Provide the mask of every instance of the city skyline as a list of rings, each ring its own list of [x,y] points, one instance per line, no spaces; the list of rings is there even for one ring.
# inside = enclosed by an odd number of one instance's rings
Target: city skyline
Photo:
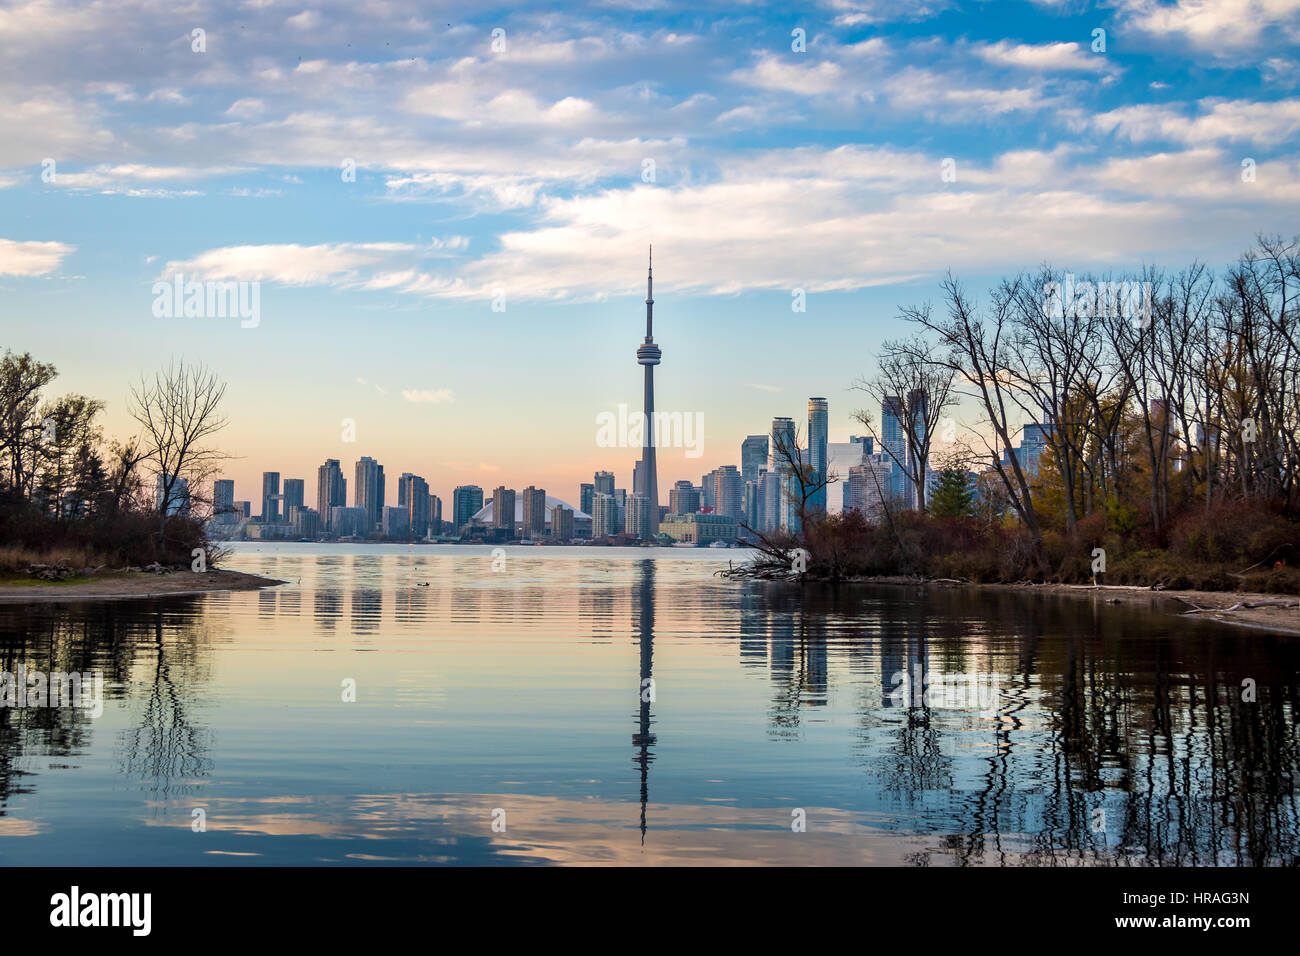
[[[657,376],[660,408],[707,411],[706,460],[716,466],[769,415],[798,415],[808,395],[829,399],[831,443],[852,434],[853,380],[868,372],[882,341],[903,333],[898,306],[932,299],[949,268],[974,292],[1045,259],[1077,273],[1232,262],[1259,232],[1290,232],[1299,210],[1295,122],[1299,76],[1288,40],[1300,13],[1271,5],[1248,16],[1165,4],[1166,16],[1130,0],[1099,10],[1016,2],[1004,19],[949,3],[921,9],[835,2],[796,12],[759,4],[737,19],[709,6],[642,13],[607,5],[586,10],[481,8],[433,18],[400,1],[359,25],[338,8],[291,14],[273,4],[242,7],[238,25],[203,4],[204,25],[150,7],[75,10],[53,1],[19,5],[5,22],[0,111],[19,134],[0,142],[0,285],[12,318],[3,345],[57,365],[57,389],[102,397],[108,434],[129,435],[128,387],[175,357],[204,361],[228,383],[230,473],[245,490],[266,466],[306,478],[322,459],[400,461],[443,488],[510,477],[565,488],[597,470],[630,468],[615,450],[592,447],[590,422],[599,412],[642,402],[626,373],[628,324],[640,309],[640,260],[653,239],[661,268],[660,336],[672,360]],[[186,280],[259,282],[259,320],[155,314],[153,286]],[[657,449],[660,494],[698,465]],[[75,30],[47,29],[59,10]],[[354,423],[357,443],[342,442],[343,421]],[[207,29],[201,53],[190,33]]]

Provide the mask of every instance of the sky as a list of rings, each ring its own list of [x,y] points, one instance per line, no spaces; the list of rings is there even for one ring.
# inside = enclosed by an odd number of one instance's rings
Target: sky
[[[455,484],[537,486],[572,503],[595,470],[610,470],[629,491],[638,450],[597,444],[597,415],[640,405],[647,246],[654,243],[657,408],[701,417],[702,452],[659,451],[661,489],[739,460],[739,442],[783,414],[805,424],[808,396],[829,399],[831,441],[847,441],[881,342],[908,333],[898,308],[934,299],[948,270],[974,291],[1045,262],[1078,272],[1230,264],[1260,232],[1293,234],[1300,204],[1300,3],[1295,0],[1118,0],[1112,3],[831,0],[799,6],[758,2],[359,2],[0,2],[0,346],[55,364],[54,390],[103,398],[107,433],[129,435],[128,387],[176,358],[205,363],[228,383],[222,447],[240,499],[259,500],[262,470],[305,478],[310,501],[321,461],[340,458],[352,494],[353,462],[367,454],[385,465],[391,504],[400,472],[422,474],[447,507]],[[184,280],[257,284],[258,318],[159,313],[155,283]]]

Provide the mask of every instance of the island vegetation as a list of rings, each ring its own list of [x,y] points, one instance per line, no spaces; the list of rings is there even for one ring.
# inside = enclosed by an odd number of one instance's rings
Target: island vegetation
[[[0,359],[0,575],[9,583],[54,581],[147,569],[156,573],[212,567],[220,556],[206,536],[204,524],[212,502],[201,492],[223,455],[209,443],[226,422],[218,410],[226,386],[205,366],[179,361],[131,388],[127,411],[139,430],[125,440],[106,437],[101,422],[105,402],[78,393],[52,397],[48,392],[58,373],[53,365],[7,350]]]
[[[1300,527],[1300,240],[1262,237],[1236,263],[1216,274],[1200,262],[1176,272],[1150,267],[1131,275],[1072,276],[1049,267],[1003,280],[979,299],[950,274],[942,283],[942,300],[901,309],[912,334],[883,345],[876,373],[856,385],[871,397],[923,395],[925,400],[901,402],[902,441],[883,442],[872,414],[859,411],[858,419],[916,488],[908,501],[879,496],[879,507],[827,515],[817,504],[827,485],[846,476],[817,473],[797,437],[772,436],[795,521],[777,533],[746,529],[761,553],[754,563],[728,573],[764,577],[801,573],[811,579],[836,580],[897,575],[976,582],[1069,582],[1183,589],[1297,593],[1300,571],[1294,567]],[[1032,462],[1013,438],[1024,423],[1041,423],[1042,445]],[[937,461],[929,474],[912,463]]]

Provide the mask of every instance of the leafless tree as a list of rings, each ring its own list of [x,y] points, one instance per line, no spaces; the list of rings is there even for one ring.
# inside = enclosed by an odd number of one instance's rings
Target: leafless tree
[[[163,540],[168,512],[181,497],[182,480],[187,483],[190,494],[196,496],[228,455],[207,444],[228,422],[219,409],[227,385],[202,363],[186,363],[183,359],[172,363],[149,381],[144,377],[131,391],[129,409],[132,416],[143,428],[142,452],[158,479],[159,538]]]
[[[920,512],[926,512],[926,483],[930,452],[937,430],[946,410],[956,403],[953,391],[954,371],[948,363],[936,359],[934,346],[922,336],[917,335],[905,340],[886,341],[882,346],[877,376],[870,379],[860,379],[853,388],[865,392],[879,407],[892,406],[896,413],[903,433],[903,442],[886,441],[873,424],[874,419],[868,411],[858,411],[854,417],[871,433],[877,444],[907,478],[913,490],[910,505]]]

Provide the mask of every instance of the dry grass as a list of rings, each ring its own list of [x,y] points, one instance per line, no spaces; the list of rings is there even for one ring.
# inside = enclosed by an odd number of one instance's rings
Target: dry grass
[[[59,547],[41,550],[15,546],[0,547],[0,574],[14,574],[25,573],[28,567],[34,564],[57,565],[78,569],[108,565],[112,563],[109,557],[91,548]]]

